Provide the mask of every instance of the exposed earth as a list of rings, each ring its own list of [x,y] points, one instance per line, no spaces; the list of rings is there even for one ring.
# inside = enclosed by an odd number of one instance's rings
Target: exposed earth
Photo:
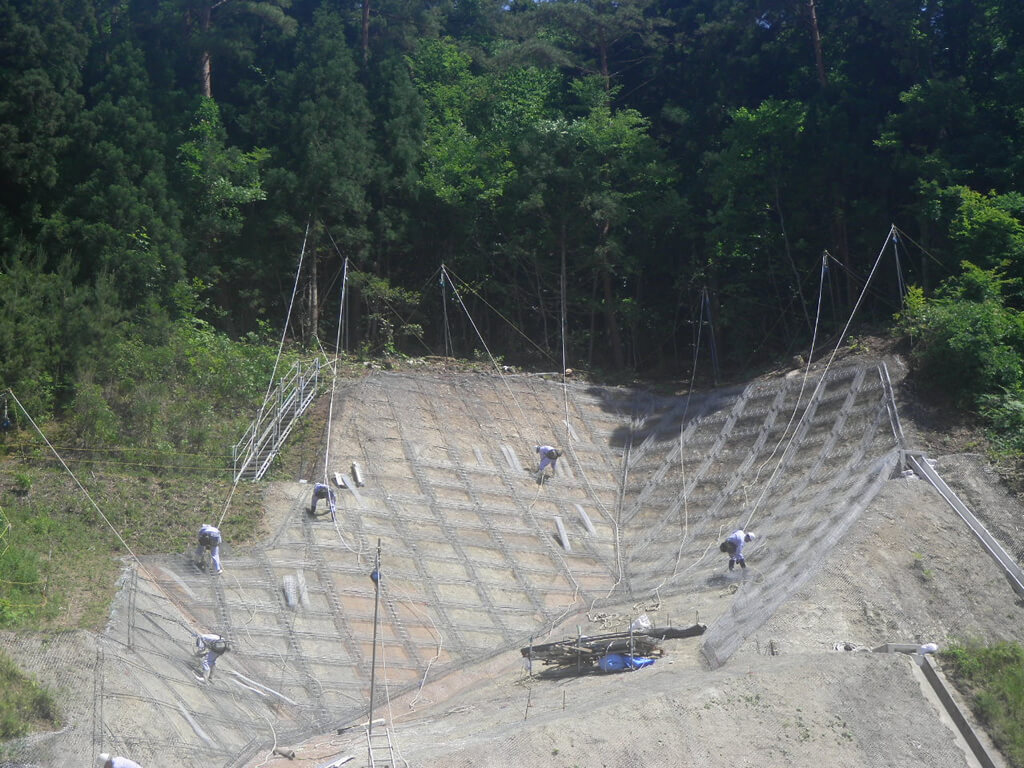
[[[104,637],[78,632],[56,638],[3,635],[0,644],[41,681],[64,690],[71,724],[61,734],[34,737],[15,749],[16,765],[82,766],[99,751],[122,753],[149,768],[164,766],[287,766],[371,765],[366,734],[375,607],[380,613],[375,676],[375,733],[392,747],[374,750],[373,765],[446,766],[814,766],[977,766],[910,654],[867,652],[886,643],[1020,640],[1024,603],[966,525],[924,480],[901,473],[899,448],[930,450],[938,471],[1020,563],[1022,509],[979,455],[933,453],[945,441],[901,394],[902,362],[886,360],[852,358],[804,376],[797,370],[716,392],[662,394],[504,373],[376,372],[345,387],[330,409],[329,435],[299,478],[268,485],[265,496],[267,540],[251,550],[227,551],[221,580],[196,572],[182,555],[152,558],[129,570]],[[530,644],[623,630],[644,614],[657,626],[707,625],[703,637],[665,640],[653,666],[631,672],[556,675],[535,661],[530,675],[519,649]],[[236,642],[209,688],[197,684],[188,666],[188,630],[221,630]],[[728,572],[716,544],[735,526],[759,531],[745,571]],[[338,493],[338,520],[308,516],[309,483],[326,477]],[[533,445],[547,439],[567,448],[551,480],[535,483]],[[375,605],[371,572],[381,542],[381,601]],[[894,418],[884,372],[891,375],[900,422]],[[353,460],[366,483],[355,486]]]

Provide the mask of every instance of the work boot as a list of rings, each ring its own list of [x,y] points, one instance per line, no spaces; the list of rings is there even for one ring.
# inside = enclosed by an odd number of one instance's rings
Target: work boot
[[[744,559],[740,559],[738,562],[742,569],[744,569],[747,567]]]
[[[735,563],[735,559],[731,558],[730,559],[728,565],[729,572],[734,570]]]

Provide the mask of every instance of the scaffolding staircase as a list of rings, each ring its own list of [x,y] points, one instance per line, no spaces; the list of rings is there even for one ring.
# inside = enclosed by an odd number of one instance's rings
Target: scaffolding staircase
[[[316,358],[310,363],[296,362],[288,373],[279,382],[275,390],[269,395],[265,405],[244,435],[233,447],[232,454],[235,483],[245,480],[259,481],[264,476],[293,427],[296,421],[305,411],[316,395],[322,359]]]
[[[370,768],[396,768],[394,754],[394,747],[391,737],[390,729],[382,725],[372,729],[368,728],[366,732]]]

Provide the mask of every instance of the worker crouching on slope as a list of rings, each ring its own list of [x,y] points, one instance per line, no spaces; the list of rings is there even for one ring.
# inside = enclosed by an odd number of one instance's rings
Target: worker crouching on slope
[[[217,661],[221,655],[230,650],[230,646],[227,640],[218,634],[196,634],[195,639],[195,654],[202,657],[202,682],[209,682],[212,678]]]
[[[313,488],[310,510],[310,516],[316,516],[318,503],[320,500],[325,499],[328,501],[328,509],[333,520],[336,514],[336,497],[334,492],[328,485],[321,483],[316,483]]]
[[[545,471],[549,465],[552,469],[552,475],[553,477],[557,460],[562,455],[562,451],[550,445],[537,445],[534,450],[540,455],[540,463],[538,472],[536,477],[538,483],[544,483]]]
[[[730,571],[734,570],[735,565],[739,564],[741,568],[746,569],[746,564],[743,554],[743,550],[745,543],[752,541],[756,538],[756,534],[738,529],[725,539],[720,546],[720,551],[730,555],[728,566]]]

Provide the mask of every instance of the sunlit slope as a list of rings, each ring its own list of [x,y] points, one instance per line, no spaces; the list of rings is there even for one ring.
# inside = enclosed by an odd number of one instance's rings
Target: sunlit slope
[[[160,766],[238,765],[277,740],[283,744],[366,716],[376,615],[378,680],[392,696],[543,636],[572,614],[664,595],[719,590],[726,578],[746,578],[737,600],[758,603],[710,617],[704,656],[716,666],[802,582],[851,523],[893,466],[897,446],[882,367],[865,365],[834,369],[820,379],[780,378],[688,397],[508,375],[376,373],[339,387],[331,412],[325,471],[306,481],[330,479],[338,498],[338,518],[308,515],[311,485],[298,479],[268,489],[267,514],[272,533],[261,547],[225,552],[223,576],[201,574],[184,555],[153,558],[128,572],[107,632],[89,660],[96,670],[92,723],[44,741],[45,765],[76,767],[89,751],[123,752],[149,768]],[[200,686],[190,670],[191,629],[224,633],[235,646],[219,663],[213,685]],[[748,523],[760,536],[748,549],[749,573],[727,576],[717,545],[723,534]],[[535,444],[552,443],[565,449],[553,478],[537,483]],[[380,601],[370,577],[379,541],[381,560]],[[357,463],[363,486],[354,488],[352,462]],[[349,489],[334,486],[335,473],[345,476]],[[230,516],[222,525],[230,544]]]

